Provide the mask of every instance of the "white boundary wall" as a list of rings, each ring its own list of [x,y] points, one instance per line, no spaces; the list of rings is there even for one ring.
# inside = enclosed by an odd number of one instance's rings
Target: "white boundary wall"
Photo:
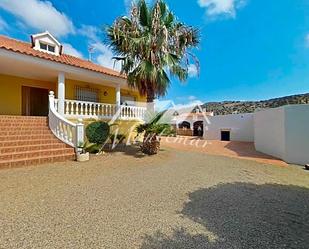
[[[246,113],[244,114],[232,114],[228,115],[208,116],[209,124],[204,124],[204,138],[208,140],[221,140],[221,130],[230,130],[230,141],[239,141],[254,142],[254,127],[253,122],[254,118],[252,113]]]
[[[309,105],[288,105],[282,107],[256,112],[254,116],[255,146],[258,151],[280,158],[289,163],[304,165],[309,163]]]
[[[256,112],[254,116],[254,136],[255,148],[259,151],[273,156],[281,159],[285,152],[285,132],[284,121],[285,117],[283,108],[276,108],[274,109],[270,109]]]

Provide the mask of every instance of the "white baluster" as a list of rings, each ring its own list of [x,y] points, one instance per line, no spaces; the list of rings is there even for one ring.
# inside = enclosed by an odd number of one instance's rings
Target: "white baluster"
[[[90,105],[90,111],[89,113],[92,117],[93,115],[93,104],[92,103],[88,104]]]
[[[127,119],[128,115],[128,107],[126,105],[126,108],[124,110],[124,115]]]
[[[75,110],[74,114],[77,115],[78,115],[78,114],[79,110],[78,112],[79,107],[79,103],[77,102],[76,101]]]
[[[85,103],[85,113],[84,113],[87,117],[88,113],[88,103]]]
[[[98,116],[99,112],[99,108],[98,110],[99,106],[97,103],[95,106],[95,115]]]
[[[85,110],[86,106],[85,108],[85,103],[81,103],[81,115],[85,115]]]
[[[74,113],[74,102],[70,102],[71,106],[70,107],[70,115],[73,115]]]
[[[64,103],[64,113],[67,114],[68,114],[68,110],[67,105],[68,105],[66,101]]]

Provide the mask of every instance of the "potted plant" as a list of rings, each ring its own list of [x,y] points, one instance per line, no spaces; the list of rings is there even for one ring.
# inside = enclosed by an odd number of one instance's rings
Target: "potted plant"
[[[79,144],[77,148],[76,156],[76,160],[79,162],[84,162],[89,160],[89,152],[86,152],[85,147],[86,146],[83,142],[82,144]]]

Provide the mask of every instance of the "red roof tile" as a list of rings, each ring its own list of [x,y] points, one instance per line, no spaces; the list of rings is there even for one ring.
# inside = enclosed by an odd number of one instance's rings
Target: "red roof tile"
[[[0,35],[0,48],[23,54],[40,58],[60,63],[81,68],[90,70],[96,72],[101,73],[112,76],[120,77],[125,79],[126,77],[118,72],[114,70],[95,64],[89,61],[78,58],[70,55],[64,54],[58,55],[60,56],[50,54],[33,49],[31,43],[24,42],[3,36]]]

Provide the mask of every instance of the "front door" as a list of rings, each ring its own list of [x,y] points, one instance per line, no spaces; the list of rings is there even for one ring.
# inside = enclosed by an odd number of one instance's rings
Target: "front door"
[[[48,114],[48,89],[23,86],[22,87],[22,115],[29,116],[47,116]]]

